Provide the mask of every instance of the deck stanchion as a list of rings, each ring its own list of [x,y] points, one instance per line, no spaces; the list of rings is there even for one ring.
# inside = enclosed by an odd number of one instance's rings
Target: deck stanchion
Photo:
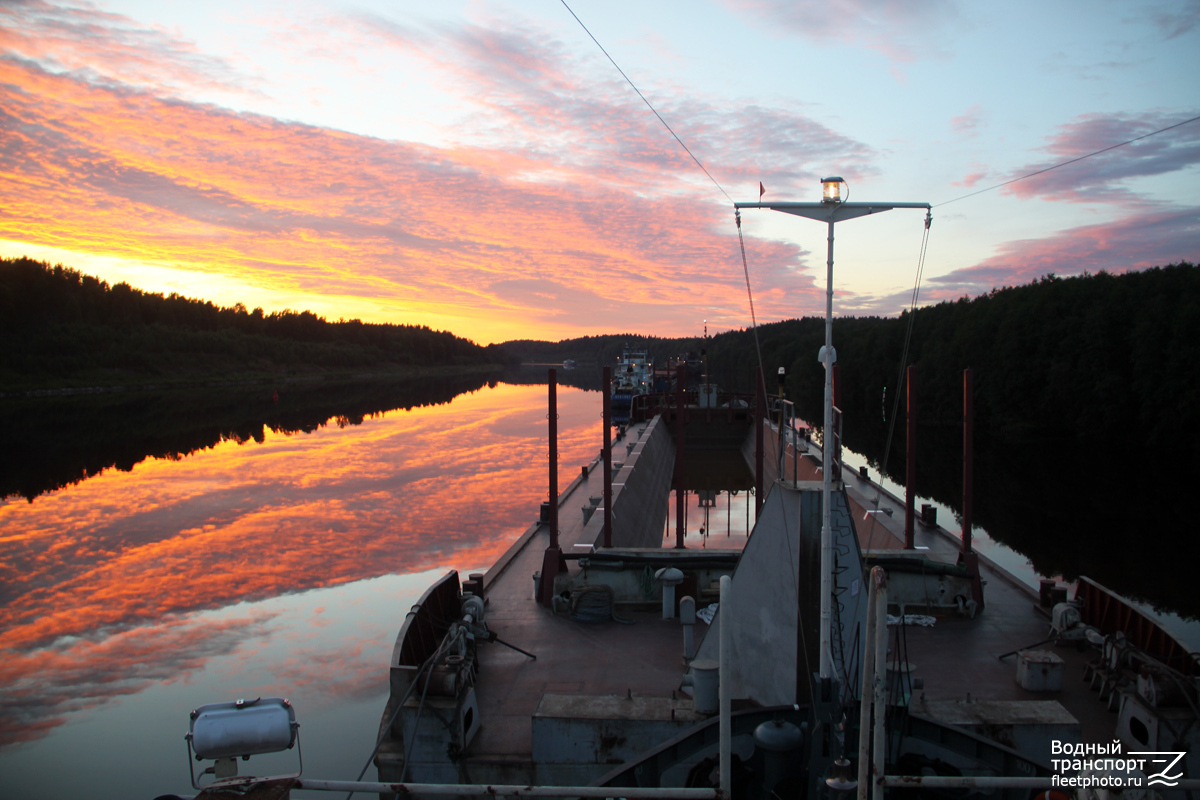
[[[556,369],[552,368],[548,370],[548,416],[549,462],[550,537],[550,549],[560,549],[558,538],[558,496],[557,463],[558,458],[557,447],[557,394]]]
[[[605,548],[612,548],[612,442],[611,385],[612,381],[611,366],[605,365],[603,369],[602,379],[603,393],[603,416],[604,438],[603,461],[604,476],[603,493],[604,514],[603,519],[603,543]]]
[[[973,392],[973,370],[967,367],[964,371],[963,380],[964,395],[963,474],[963,502],[961,540],[961,550],[958,557],[958,564],[966,567],[971,578],[972,596],[977,611],[984,608],[983,582],[979,570],[979,558],[972,548],[971,530],[973,523],[973,438],[974,413]]]
[[[964,405],[963,430],[963,500],[961,540],[963,553],[970,553],[972,549],[971,532],[973,521],[973,431],[974,415],[973,392],[973,371],[968,367],[963,374],[963,401]]]
[[[861,667],[862,673],[862,683],[860,701],[858,772],[857,800],[868,800],[871,739],[868,734],[871,730],[872,703],[868,701],[873,695],[874,666],[876,657],[875,645],[877,591],[873,573],[871,577],[866,616],[866,629],[864,641],[864,653]]]
[[[840,365],[834,364],[832,369],[833,373],[832,381],[833,401],[834,407],[843,409],[841,392],[842,386],[840,378]]]
[[[871,574],[872,582],[872,591],[876,594],[875,603],[876,620],[875,627],[874,692],[873,697],[874,715],[873,738],[873,755],[871,761],[872,800],[884,800],[884,787],[878,782],[884,774],[886,755],[885,703],[886,699],[886,665],[888,650],[887,600],[888,592],[886,571],[879,567],[874,567]],[[861,702],[866,702],[865,696]]]
[[[544,554],[539,589],[538,602],[547,607],[551,607],[554,594],[554,583],[556,575],[568,569],[559,543],[558,494],[557,463],[558,459],[557,436],[557,370],[551,367],[548,371],[548,416],[549,454],[549,543]]]
[[[720,618],[719,627],[719,682],[718,686],[719,704],[719,785],[722,797],[729,798],[731,794],[731,692],[732,626],[731,579],[729,575],[722,575],[719,582],[720,590],[718,612]]]
[[[904,545],[905,549],[914,549],[914,518],[916,467],[916,426],[917,404],[915,382],[915,367],[911,365],[907,367],[907,412],[906,471]]]
[[[678,366],[676,380],[676,459],[675,463],[676,505],[676,549],[685,549],[686,517],[686,496],[684,478],[685,463],[684,458],[685,436],[684,418],[685,412],[685,389],[687,370],[686,364],[682,363]]]
[[[765,378],[761,366],[757,370],[755,411],[756,438],[755,461],[755,523],[759,517],[763,503],[764,487],[764,433],[766,410]]]

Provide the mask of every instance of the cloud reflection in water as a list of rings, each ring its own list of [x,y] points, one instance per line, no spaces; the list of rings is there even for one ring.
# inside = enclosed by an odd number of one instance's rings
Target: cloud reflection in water
[[[353,425],[290,436],[268,433],[263,444],[227,442],[178,460],[149,459],[128,472],[114,470],[28,503],[16,497],[0,504],[0,562],[5,586],[0,617],[0,745],[37,739],[77,714],[116,698],[199,672],[212,657],[251,651],[252,642],[272,633],[288,645],[272,664],[271,690],[282,692],[316,683],[357,696],[384,679],[383,662],[359,663],[363,645],[351,636],[333,655],[305,639],[320,626],[320,613],[296,629],[277,630],[272,613],[243,604],[380,576],[450,568],[479,569],[491,564],[528,525],[546,494],[546,387],[503,385],[458,397],[449,405],[393,412]],[[598,394],[559,387],[560,486],[598,453],[601,435]]]

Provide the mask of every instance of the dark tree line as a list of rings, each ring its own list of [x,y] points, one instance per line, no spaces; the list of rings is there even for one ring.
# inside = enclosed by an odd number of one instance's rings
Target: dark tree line
[[[309,311],[284,311],[265,314],[260,307],[249,312],[241,303],[228,308],[181,296],[143,292],[124,283],[113,285],[70,268],[24,258],[0,259],[0,331],[6,344],[0,351],[0,387],[31,388],[118,383],[128,380],[198,376],[244,376],[314,371],[499,364],[503,354],[494,346],[485,348],[452,334],[422,326],[366,323],[356,319],[331,322]]]
[[[1196,458],[1200,435],[1200,268],[1182,263],[1119,275],[1047,276],[1033,283],[924,308],[897,318],[839,318],[834,321],[845,444],[903,483],[905,474],[905,405],[893,406],[906,387],[901,377],[903,345],[911,323],[911,344],[907,362],[915,367],[918,399],[917,493],[958,509],[962,498],[962,372],[973,368],[976,415],[974,523],[1028,557],[1041,574],[1087,575],[1120,592],[1193,617],[1200,617],[1191,566],[1200,556],[1187,499],[1200,476]],[[539,360],[558,361],[603,351],[605,363],[612,363],[626,340],[648,346],[657,359],[706,348],[714,380],[727,389],[752,391],[758,359],[752,330],[720,333],[706,342],[614,336],[554,343],[506,343],[517,355],[537,351]],[[824,376],[816,355],[824,340],[824,319],[806,318],[759,326],[758,333],[768,390],[775,390],[777,368],[786,368],[786,390],[804,419],[821,423]],[[889,456],[882,464],[893,424]]]
[[[1051,435],[1094,441],[1119,433],[1156,449],[1197,449],[1200,418],[1200,268],[1184,263],[1135,272],[1060,278],[1050,275],[1028,285],[996,289],[982,296],[937,304],[897,318],[865,317],[835,318],[833,336],[839,364],[840,396],[846,419],[848,444],[885,435],[893,414],[893,401],[903,389],[901,357],[911,321],[912,333],[907,363],[916,367],[921,426],[960,426],[963,368],[974,369],[977,427],[1002,439]],[[739,330],[703,339],[666,339],[621,335],[546,342],[507,342],[504,350],[524,360],[562,361],[565,357],[613,364],[626,342],[647,347],[658,361],[690,351],[706,350],[713,380],[732,390],[752,392],[758,359],[753,330]],[[759,326],[758,339],[769,392],[775,389],[777,368],[786,368],[786,391],[807,419],[820,419],[824,376],[816,355],[824,340],[824,319],[804,318]]]
[[[500,345],[511,358],[526,363],[560,363],[568,358],[576,360],[583,369],[615,364],[626,347],[646,349],[656,360],[661,361],[669,355],[676,355],[674,350],[682,340],[625,333],[581,337],[557,342],[533,340],[513,340]]]

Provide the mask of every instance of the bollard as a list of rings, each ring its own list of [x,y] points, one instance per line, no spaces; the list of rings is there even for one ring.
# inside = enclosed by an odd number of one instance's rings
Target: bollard
[[[680,611],[680,618],[683,628],[684,654],[684,660],[689,662],[695,657],[694,636],[694,627],[696,620],[696,602],[691,596],[684,596],[680,601],[679,607]]]
[[[657,571],[655,577],[663,585],[662,606],[662,619],[673,619],[675,615],[675,587],[684,581],[684,572],[671,566]]]

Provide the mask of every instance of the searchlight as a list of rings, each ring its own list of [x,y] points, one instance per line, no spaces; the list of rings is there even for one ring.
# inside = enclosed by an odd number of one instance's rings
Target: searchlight
[[[280,698],[250,699],[204,705],[191,712],[189,730],[185,737],[188,743],[189,763],[193,787],[199,790],[218,784],[225,786],[248,784],[269,780],[298,777],[302,771],[302,760],[298,743],[299,724],[296,720],[295,712],[288,700]],[[251,756],[280,752],[296,747],[299,770],[293,774],[266,777],[238,776],[237,759],[248,760]],[[214,764],[202,771],[201,775],[212,774],[216,780],[205,787],[200,786],[192,764],[193,756],[196,761],[213,760]]]

